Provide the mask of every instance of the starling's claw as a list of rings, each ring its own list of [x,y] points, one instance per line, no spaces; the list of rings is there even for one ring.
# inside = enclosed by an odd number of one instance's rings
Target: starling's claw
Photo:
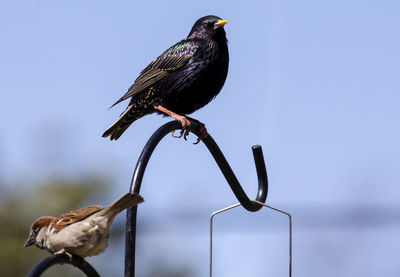
[[[199,126],[200,132],[200,133],[198,137],[196,142],[192,144],[197,144],[208,135],[208,134],[207,130],[204,124],[200,122],[199,122],[200,124],[200,128]]]
[[[181,138],[183,136],[184,132],[184,130],[181,130],[180,135],[178,136],[174,135],[175,130],[171,132],[172,136],[175,138]]]
[[[191,123],[189,119],[188,119],[184,116],[177,115],[175,114],[174,118],[181,123],[182,127],[180,134],[180,136],[174,136],[174,134],[172,135],[176,138],[179,138],[183,136],[184,139],[187,140],[187,136],[189,135],[189,128],[191,127]],[[173,131],[172,133],[174,133]]]
[[[196,141],[197,142],[192,143],[195,145],[198,144],[201,140],[201,139],[199,136]]]
[[[181,123],[182,127],[182,130],[186,130],[191,127],[191,123],[189,119],[188,119],[184,116],[179,116],[181,117],[177,117],[176,120],[177,120]]]
[[[183,136],[185,141],[187,141],[187,136],[188,136],[190,132],[187,128],[184,132],[184,136]],[[182,131],[183,133],[183,130]]]

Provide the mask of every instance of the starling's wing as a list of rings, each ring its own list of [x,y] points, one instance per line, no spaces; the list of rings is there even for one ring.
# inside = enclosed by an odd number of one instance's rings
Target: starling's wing
[[[56,220],[53,226],[51,226],[52,232],[56,233],[60,231],[64,228],[72,224],[82,220],[93,214],[98,211],[102,210],[103,208],[102,206],[96,205],[95,206],[91,206],[72,211],[65,213],[61,214]]]
[[[169,74],[183,67],[193,56],[198,48],[197,44],[193,43],[193,41],[189,39],[184,39],[174,45],[168,49],[161,55],[153,61],[141,72],[139,77],[135,81],[133,85],[129,88],[125,95],[116,102],[111,107],[143,91],[152,86]]]

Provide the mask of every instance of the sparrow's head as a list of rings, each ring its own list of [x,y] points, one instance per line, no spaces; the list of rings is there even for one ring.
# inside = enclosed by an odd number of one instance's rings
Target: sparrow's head
[[[225,32],[223,26],[229,21],[225,20],[222,20],[219,16],[210,15],[201,18],[196,21],[191,30],[189,34],[189,37],[211,38],[221,38],[226,40],[226,37]]]
[[[54,222],[56,218],[47,216],[48,217],[41,217],[36,220],[35,220],[31,226],[29,236],[24,245],[24,247],[29,247],[27,246],[35,245],[40,248],[44,248],[44,242],[46,237],[46,233],[48,228],[52,222]]]

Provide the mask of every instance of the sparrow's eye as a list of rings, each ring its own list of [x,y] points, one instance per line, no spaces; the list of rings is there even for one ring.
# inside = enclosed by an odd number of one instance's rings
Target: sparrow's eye
[[[39,228],[35,228],[33,231],[33,232],[36,236],[38,234],[40,229]]]

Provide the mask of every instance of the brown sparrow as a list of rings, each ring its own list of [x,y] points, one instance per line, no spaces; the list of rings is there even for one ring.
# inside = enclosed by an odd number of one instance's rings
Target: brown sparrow
[[[143,202],[143,198],[138,194],[133,194],[127,193],[113,203],[104,208],[101,206],[91,206],[68,212],[62,214],[58,217],[47,216],[38,218],[31,226],[29,236],[24,245],[24,248],[34,244],[41,249],[45,249],[52,253],[57,254],[66,253],[72,260],[72,254],[84,258],[84,257],[97,255],[106,249],[109,236],[110,227],[116,215],[125,209]]]

